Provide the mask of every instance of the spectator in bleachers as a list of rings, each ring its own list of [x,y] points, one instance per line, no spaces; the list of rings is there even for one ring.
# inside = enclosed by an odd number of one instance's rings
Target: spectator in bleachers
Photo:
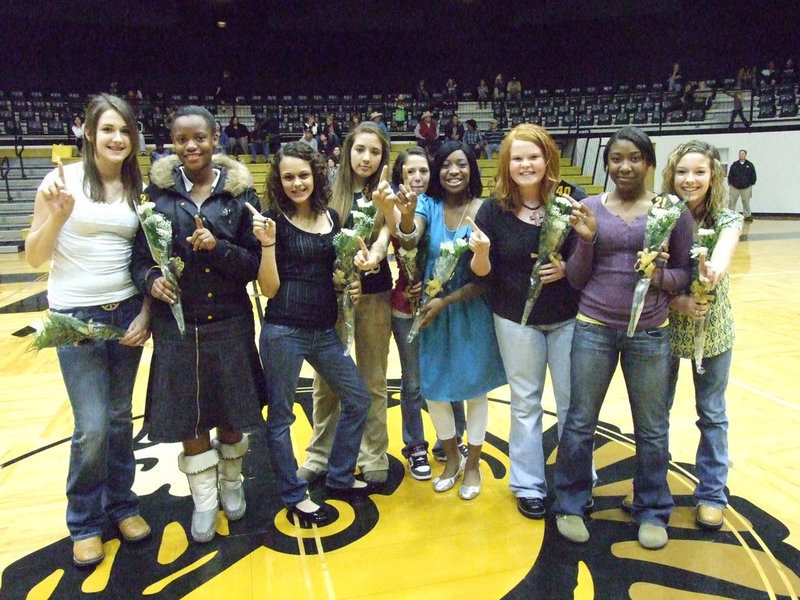
[[[267,118],[260,114],[256,116],[254,126],[249,139],[249,145],[253,164],[257,162],[257,157],[259,153],[263,154],[265,163],[269,162],[269,134],[267,130]]]
[[[126,331],[121,339],[59,346],[56,352],[72,410],[74,425],[66,487],[67,504],[66,519],[72,543],[72,560],[76,566],[87,567],[100,563],[104,557],[102,537],[109,522],[119,529],[125,542],[137,542],[151,535],[151,527],[139,516],[139,501],[133,489],[137,465],[132,448],[132,394],[144,343],[150,336],[150,299],[143,301],[129,270],[134,237],[139,227],[136,211],[142,188],[141,172],[137,163],[138,145],[135,116],[131,108],[119,97],[102,94],[91,99],[86,110],[85,144],[82,160],[50,171],[37,190],[30,232],[25,241],[26,260],[33,268],[49,262],[50,272],[47,286],[49,309],[87,321],[121,327]]]
[[[425,85],[425,81],[421,79],[418,83],[414,94],[414,98],[416,102],[426,104],[430,101],[430,95]]]
[[[447,80],[444,92],[444,98],[451,101],[458,102],[459,97],[458,92],[458,87],[453,77],[447,78]]]
[[[146,155],[146,144],[144,134],[144,125],[141,121],[137,121],[137,133],[139,141],[139,149],[142,156]]]
[[[71,129],[72,133],[75,139],[75,144],[79,152],[82,152],[84,137],[84,126],[79,115],[75,115]]]
[[[227,104],[232,104],[235,100],[235,93],[233,89],[232,77],[228,69],[224,69],[219,83],[215,91],[215,97],[218,103]]]
[[[313,137],[317,138],[319,131],[319,126],[317,122],[315,114],[308,114],[305,122],[303,128],[311,131]]]
[[[775,85],[776,81],[777,74],[775,65],[774,61],[770,61],[767,67],[761,70],[759,77],[759,81],[760,85]]]
[[[338,165],[336,161],[332,156],[328,156],[326,163],[326,172],[329,188],[332,188],[338,173]]]
[[[229,139],[227,148],[228,154],[233,154],[238,160],[238,156],[243,153],[246,154],[249,152],[248,140],[249,136],[249,131],[247,127],[239,121],[238,116],[233,116],[230,120],[229,125],[224,129]]]
[[[399,94],[396,99],[395,103],[394,118],[394,129],[397,131],[405,131],[407,109],[407,104],[405,94]]]
[[[492,119],[490,123],[490,127],[484,135],[485,141],[485,151],[488,159],[492,159],[494,153],[499,152],[500,146],[505,137],[505,133],[497,127],[500,125],[497,119]]]
[[[313,150],[318,151],[318,140],[314,137],[310,128],[305,127],[303,131],[303,135],[299,141],[299,142],[304,143],[311,147]]]
[[[501,101],[505,98],[505,94],[506,88],[503,81],[503,77],[501,73],[498,73],[495,78],[493,86],[492,95],[493,100],[497,101]]]
[[[341,130],[333,115],[327,115],[324,123],[321,128],[321,132],[326,134],[329,140],[332,142],[334,146],[340,146],[342,137]]]
[[[667,91],[680,92],[683,88],[683,84],[682,80],[683,76],[681,71],[680,64],[676,62],[673,64],[672,71],[668,78],[667,83]]]
[[[341,147],[339,146],[335,146],[337,147],[333,147],[332,155],[338,166],[341,162]]]
[[[466,122],[467,127],[464,133],[464,142],[473,152],[476,158],[480,158],[484,148],[485,142],[483,133],[478,130],[476,121],[473,119],[468,119]]]
[[[512,76],[511,80],[508,82],[506,90],[507,93],[506,100],[516,102],[520,100],[521,96],[522,88],[521,82],[518,80],[516,76]]]
[[[217,154],[226,154],[230,141],[225,129],[224,130],[219,121],[215,121],[216,123],[217,142],[215,146],[214,153]]]
[[[329,139],[325,132],[321,132],[318,137],[317,149],[323,157],[327,157],[331,155],[336,145],[333,140]]]
[[[706,111],[711,107],[715,93],[707,85],[705,79],[698,82],[698,84],[694,96],[695,107]]]
[[[375,123],[378,127],[382,129],[388,138],[390,137],[388,129],[386,125],[383,120],[383,114],[377,111],[373,111],[370,116],[370,120]]]
[[[730,117],[729,128],[733,129],[736,117],[740,117],[746,128],[750,128],[750,124],[744,115],[743,108],[742,93],[736,90],[735,92],[727,94],[733,97],[733,106]]]
[[[782,71],[780,76],[780,80],[782,84],[792,85],[797,82],[797,76],[792,58],[788,58]]]
[[[173,154],[173,151],[170,149],[165,147],[163,141],[156,141],[156,146],[154,151],[150,153],[150,158],[151,164],[155,163],[158,159],[164,158]]]
[[[686,117],[688,113],[694,106],[694,88],[693,84],[689,82],[685,84],[682,95],[679,99],[679,105],[680,109],[685,117]]]
[[[477,99],[479,104],[479,108],[486,108],[489,102],[490,98],[489,93],[489,89],[486,83],[485,79],[481,79],[477,88]]]
[[[457,113],[454,113],[450,120],[443,128],[443,133],[446,141],[462,141],[464,134],[464,126],[459,121],[459,117]]]
[[[424,111],[415,128],[415,138],[419,146],[424,148],[430,155],[436,152],[437,147],[438,135],[436,124],[433,120],[431,111]]]

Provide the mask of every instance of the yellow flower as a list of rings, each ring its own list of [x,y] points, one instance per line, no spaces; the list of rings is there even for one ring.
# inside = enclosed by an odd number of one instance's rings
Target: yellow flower
[[[436,296],[443,291],[443,286],[441,282],[437,279],[431,279],[426,286],[425,292],[428,296],[432,298]]]

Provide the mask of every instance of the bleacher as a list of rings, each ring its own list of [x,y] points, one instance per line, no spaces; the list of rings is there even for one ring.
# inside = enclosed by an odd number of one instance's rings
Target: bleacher
[[[793,84],[762,86],[756,90],[734,90],[732,79],[721,82],[706,81],[707,89],[695,95],[695,105],[682,108],[677,92],[664,91],[662,84],[648,84],[525,90],[516,101],[492,102],[482,108],[470,93],[463,94],[460,101],[445,100],[440,94],[433,94],[430,103],[406,101],[405,120],[397,124],[393,119],[398,94],[322,95],[259,95],[237,98],[235,104],[217,104],[213,96],[175,95],[142,100],[137,107],[148,147],[138,161],[146,182],[150,165],[149,154],[154,142],[154,109],[193,103],[207,106],[224,126],[234,114],[251,129],[258,114],[276,120],[282,142],[300,138],[306,114],[316,114],[321,123],[326,115],[333,115],[346,134],[351,114],[358,113],[364,120],[373,112],[381,112],[392,137],[391,163],[404,146],[414,143],[413,131],[423,110],[432,110],[441,128],[457,112],[462,122],[474,118],[479,130],[487,130],[492,119],[497,119],[504,130],[526,121],[542,125],[559,141],[567,142],[580,136],[609,134],[623,125],[632,124],[643,127],[646,131],[677,132],[726,130],[729,125],[734,93],[741,93],[743,106],[753,129],[800,127],[798,115],[798,86]],[[82,114],[90,95],[80,93],[0,91],[0,158],[4,180],[0,189],[0,252],[16,252],[22,248],[33,210],[35,191],[42,178],[52,166],[50,144],[71,144],[69,133],[73,115]],[[561,158],[562,177],[585,188],[589,194],[598,193],[603,189],[566,158]],[[249,154],[240,157],[252,172],[255,190],[264,198],[269,164],[252,163]],[[485,197],[492,192],[496,172],[496,162],[481,158],[479,162]],[[77,152],[68,150],[73,156],[64,160],[77,160]]]
[[[358,114],[364,121],[373,112],[381,112],[394,140],[412,139],[419,114],[430,109],[440,127],[457,112],[462,120],[475,119],[480,130],[488,129],[490,120],[497,119],[503,129],[525,122],[543,125],[555,136],[610,131],[627,124],[663,130],[723,129],[728,127],[733,102],[732,93],[741,91],[746,114],[752,107],[753,127],[800,126],[798,115],[798,84],[764,85],[755,90],[735,90],[733,80],[716,81],[708,79],[705,90],[696,90],[693,106],[683,107],[678,92],[664,90],[662,84],[611,85],[547,89],[526,89],[516,101],[492,102],[482,109],[471,93],[464,93],[458,102],[444,99],[441,94],[433,94],[429,103],[422,103],[409,100],[405,102],[405,119],[401,122],[394,122],[398,94],[258,95],[237,97],[235,104],[218,104],[213,96],[182,95],[178,94],[141,99],[136,106],[147,143],[153,143],[158,126],[155,106],[164,113],[167,107],[194,103],[206,106],[225,127],[234,113],[247,128],[253,127],[257,114],[277,121],[277,129],[283,141],[300,138],[306,114],[316,114],[321,123],[326,115],[333,115],[346,134],[351,114]],[[0,91],[0,145],[11,145],[20,137],[27,146],[68,141],[73,117],[82,113],[89,96],[81,93]]]

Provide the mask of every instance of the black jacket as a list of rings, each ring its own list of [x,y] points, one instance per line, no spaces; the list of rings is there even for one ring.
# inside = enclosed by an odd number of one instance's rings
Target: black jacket
[[[737,189],[744,189],[756,184],[756,171],[754,165],[750,161],[746,160],[743,164],[737,160],[730,167],[728,177],[729,185]]]
[[[145,200],[155,203],[155,211],[165,215],[172,225],[172,256],[180,256],[185,266],[179,281],[184,315],[187,323],[203,324],[252,313],[252,307],[246,285],[257,277],[261,256],[260,244],[252,232],[252,217],[244,202],[260,208],[259,200],[251,185],[251,178],[247,167],[225,156],[215,155],[213,165],[221,171],[220,178],[210,197],[198,208],[190,198],[178,167],[180,163],[177,156],[166,157],[154,163],[150,173],[150,184],[145,191]],[[155,266],[141,227],[135,238],[131,271],[134,282],[140,291],[149,295],[153,282],[162,274]],[[195,252],[186,240],[196,228],[194,215],[199,215],[205,225],[215,236],[217,243],[213,250],[202,250]],[[170,306],[159,300],[152,300],[152,318],[173,319]]]

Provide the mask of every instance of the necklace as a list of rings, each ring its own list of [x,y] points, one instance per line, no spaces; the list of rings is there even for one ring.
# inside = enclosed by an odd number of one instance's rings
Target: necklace
[[[529,218],[533,225],[538,226],[542,224],[544,217],[544,209],[541,203],[534,207],[529,206],[523,202],[523,206],[531,211]]]
[[[454,240],[457,232],[461,227],[465,217],[468,209],[472,202],[471,199],[466,202],[464,209],[457,225],[453,231],[452,236]],[[446,227],[446,222],[445,225]]]

